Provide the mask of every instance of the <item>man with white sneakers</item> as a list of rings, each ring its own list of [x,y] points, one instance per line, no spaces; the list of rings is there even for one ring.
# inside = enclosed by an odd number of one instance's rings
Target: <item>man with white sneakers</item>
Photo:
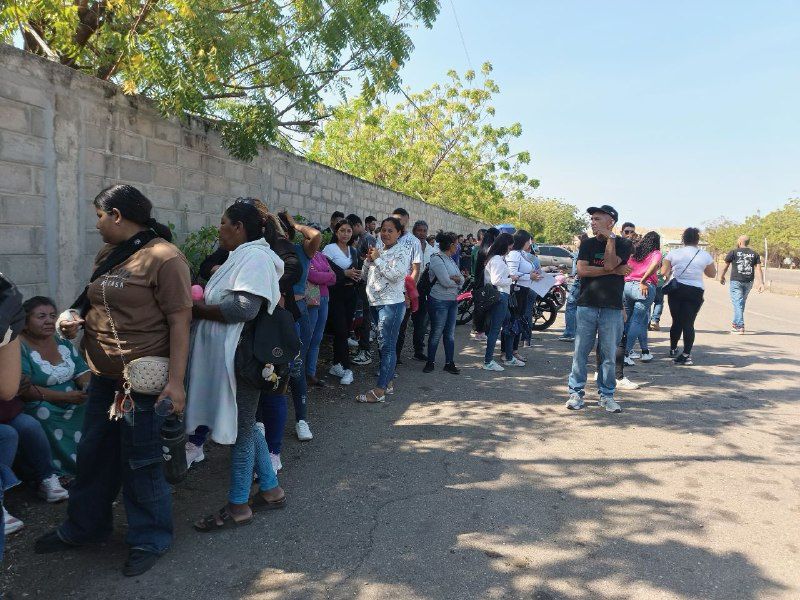
[[[624,277],[630,270],[626,263],[632,252],[632,244],[612,231],[618,219],[618,212],[608,204],[598,207],[590,207],[587,211],[591,216],[591,228],[595,236],[581,242],[578,255],[577,273],[581,280],[581,289],[577,304],[575,347],[572,368],[568,381],[569,398],[565,406],[571,410],[578,410],[584,407],[584,400],[588,357],[597,339],[602,362],[598,377],[598,387],[601,395],[600,404],[606,411],[614,413],[622,412],[620,406],[614,399],[614,392],[616,388],[615,359],[617,348],[623,332],[623,299]]]

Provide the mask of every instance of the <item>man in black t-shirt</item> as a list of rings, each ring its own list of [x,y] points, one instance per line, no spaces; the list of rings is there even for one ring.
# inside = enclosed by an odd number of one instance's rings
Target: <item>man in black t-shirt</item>
[[[616,350],[623,331],[623,302],[624,276],[631,271],[626,263],[632,252],[632,243],[617,235],[612,231],[618,219],[617,211],[612,206],[604,205],[600,207],[591,207],[587,211],[591,216],[591,226],[594,236],[580,243],[577,261],[577,273],[581,280],[580,293],[577,304],[575,345],[572,369],[568,382],[570,396],[566,404],[567,409],[574,410],[583,409],[588,357],[597,339],[602,361],[597,381],[601,396],[600,405],[610,412],[622,412],[613,397],[616,386],[615,363]]]
[[[758,276],[759,285],[758,290],[760,294],[764,289],[764,277],[759,254],[749,247],[750,239],[747,235],[739,236],[736,248],[730,251],[725,258],[725,265],[720,276],[720,283],[725,286],[725,276],[729,268],[731,269],[730,284],[730,296],[734,311],[731,334],[744,334],[744,311],[747,298],[753,286],[755,276]]]

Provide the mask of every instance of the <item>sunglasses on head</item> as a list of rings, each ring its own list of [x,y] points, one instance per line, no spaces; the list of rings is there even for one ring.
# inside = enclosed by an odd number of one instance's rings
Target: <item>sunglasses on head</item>
[[[258,202],[255,198],[249,197],[237,197],[235,201],[235,203],[242,203],[247,204],[251,206],[256,206],[256,202]]]

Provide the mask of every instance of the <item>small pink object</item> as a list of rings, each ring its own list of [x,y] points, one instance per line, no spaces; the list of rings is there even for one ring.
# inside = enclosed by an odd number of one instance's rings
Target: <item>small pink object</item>
[[[196,301],[204,299],[204,288],[201,286],[196,284],[191,287],[191,293],[192,299]]]

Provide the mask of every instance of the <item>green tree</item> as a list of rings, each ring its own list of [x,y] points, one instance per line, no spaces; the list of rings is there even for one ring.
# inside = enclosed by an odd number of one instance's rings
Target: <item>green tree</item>
[[[431,28],[439,9],[438,0],[13,0],[0,9],[0,41],[11,42],[19,31],[27,50],[119,85],[126,94],[141,93],[154,99],[164,114],[183,116],[186,112],[220,121],[224,143],[237,157],[252,158],[262,143],[275,142],[288,147],[330,114],[322,100],[325,93],[342,95],[349,85],[360,84],[360,93],[371,99],[380,91],[400,89],[399,68],[409,59],[413,46],[406,30],[414,22]]]
[[[709,246],[710,250],[716,253],[724,253],[734,247],[739,236],[743,234],[742,225],[734,222],[726,218],[721,217],[705,225],[703,234]]]
[[[451,69],[444,84],[436,84],[421,93],[405,94],[406,99],[392,108],[383,103],[374,103],[370,97],[359,97],[334,109],[333,115],[305,146],[309,158],[474,219],[495,222],[512,217],[514,213],[506,204],[505,199],[521,200],[540,183],[528,177],[522,169],[530,163],[530,153],[526,151],[513,152],[510,144],[523,133],[520,123],[505,126],[492,124],[495,110],[491,103],[492,97],[500,91],[498,85],[488,77],[493,67],[486,62],[481,69],[481,81],[476,81],[476,73],[471,70],[461,76]]]
[[[506,206],[516,214],[512,221],[517,228],[526,230],[533,236],[536,241],[554,244],[569,244],[575,235],[587,230],[588,224],[586,217],[577,207],[561,200],[548,198],[527,198],[520,200],[505,200]]]

